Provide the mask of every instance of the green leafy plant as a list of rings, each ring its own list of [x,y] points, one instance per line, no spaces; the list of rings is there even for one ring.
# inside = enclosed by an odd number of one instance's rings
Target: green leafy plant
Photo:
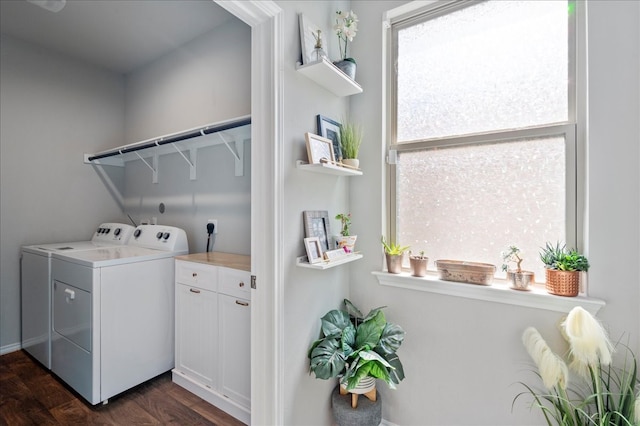
[[[339,214],[334,218],[341,221],[341,230],[340,234],[345,237],[350,235],[350,231],[349,228],[351,224],[351,214],[349,213],[347,214],[341,213]]]
[[[383,380],[393,389],[404,377],[403,367],[396,352],[404,340],[405,332],[400,326],[387,322],[381,307],[371,310],[366,317],[349,300],[344,299],[345,310],[331,310],[321,318],[321,337],[312,343],[308,351],[310,362],[310,371],[319,379],[339,378],[348,391],[354,389],[361,379],[368,376]]]
[[[403,254],[406,250],[408,250],[410,246],[402,246],[396,243],[386,242],[384,236],[382,236],[381,240],[385,253],[391,255],[399,255]]]
[[[566,245],[562,245],[558,242],[554,245],[547,242],[545,246],[540,253],[540,260],[544,263],[546,268],[550,269],[566,271],[588,271],[590,266],[586,257],[578,252],[576,249],[567,249]]]
[[[636,394],[640,386],[637,367],[637,361],[632,351],[627,347],[628,355],[624,359],[621,367],[613,367],[612,362],[612,353],[615,348],[610,342],[606,332],[595,318],[580,306],[573,308],[562,325],[563,335],[570,345],[570,361],[569,368],[562,358],[553,353],[540,334],[534,327],[527,328],[523,334],[522,340],[529,354],[538,368],[537,374],[546,389],[540,390],[520,381],[526,389],[514,398],[512,406],[522,396],[529,395],[533,396],[532,406],[541,410],[548,425],[570,426],[636,426],[640,424],[640,394]],[[574,373],[570,378],[570,371]]]
[[[343,123],[340,128],[340,139],[342,154],[344,159],[357,159],[362,140],[363,134],[362,127],[351,122],[343,118]]]

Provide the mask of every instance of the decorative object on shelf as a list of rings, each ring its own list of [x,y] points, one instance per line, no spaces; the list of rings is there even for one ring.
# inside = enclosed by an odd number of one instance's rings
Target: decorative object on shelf
[[[332,140],[307,132],[305,135],[309,164],[319,164],[322,158],[330,162],[335,163]]]
[[[409,246],[402,246],[396,243],[389,242],[389,243],[386,242],[384,236],[382,236],[381,241],[384,249],[388,273],[399,274],[401,271],[404,252],[409,249]]]
[[[410,250],[409,257],[412,274],[414,276],[421,277],[425,277],[426,273],[428,261],[428,257],[424,256],[424,251],[420,251],[418,255],[413,255]]]
[[[527,327],[522,336],[522,341],[537,368],[536,375],[541,379],[545,389],[541,390],[520,381],[525,390],[515,396],[512,405],[521,397],[529,395],[533,397],[533,402],[527,405],[540,408],[548,425],[638,425],[640,421],[640,396],[637,392],[640,385],[636,356],[630,348],[621,344],[629,354],[615,359],[622,362],[622,366],[614,366],[612,355],[616,348],[612,345],[604,328],[591,314],[580,306],[576,306],[569,313],[561,325],[561,333],[569,344],[569,364],[553,352],[535,327]]]
[[[512,245],[506,250],[501,253],[504,263],[501,269],[507,273],[507,278],[511,283],[511,288],[516,290],[529,291],[531,286],[534,281],[534,273],[530,271],[523,271],[521,268],[521,264],[524,260],[520,257],[521,251],[516,245]],[[510,270],[509,268],[509,263],[516,263],[516,270]]]
[[[540,258],[545,266],[545,289],[551,294],[562,296],[573,297],[578,296],[580,289],[580,280],[582,272],[587,272],[590,266],[586,257],[578,252],[576,249],[567,249],[566,245],[562,245],[558,242],[554,245],[548,242],[540,253]]]
[[[353,167],[357,169],[359,165],[358,155],[363,135],[363,131],[361,126],[347,120],[343,120],[344,122],[340,128],[340,138],[343,158],[342,162],[346,165]]]
[[[321,115],[317,115],[317,133],[323,137],[331,140],[333,144],[335,162],[341,163],[343,158],[340,138],[341,124],[331,119]]]
[[[327,58],[327,55],[325,51],[322,46],[321,30],[318,29],[316,33],[314,33],[314,38],[316,42],[312,55],[313,60],[316,61],[320,61],[324,58]]]
[[[400,326],[386,321],[382,308],[373,309],[365,316],[349,300],[344,299],[345,310],[331,310],[320,319],[322,324],[320,338],[312,343],[307,354],[310,361],[310,371],[319,379],[338,378],[342,389],[341,394],[351,393],[351,405],[353,409],[357,408],[359,393],[352,393],[355,389],[367,384],[366,389],[358,390],[371,399],[376,400],[375,386],[372,390],[369,377],[384,380],[392,390],[404,379],[403,367],[396,353],[404,339],[405,332]]]
[[[461,261],[457,260],[437,260],[435,263],[441,280],[460,282],[472,284],[487,285],[491,285],[496,269],[495,265],[485,263]]]
[[[325,55],[329,55],[325,46],[323,49],[320,37],[321,33],[321,29],[308,18],[302,14],[299,14],[299,25],[302,54],[302,63],[305,64],[311,63],[323,59],[317,57],[316,47],[318,44],[318,39],[320,39],[320,45]]]
[[[304,239],[304,243],[307,255],[308,262],[311,264],[317,263],[323,261],[323,251],[318,237],[309,237]]]
[[[341,11],[336,11],[336,23],[333,28],[339,40],[340,60],[333,63],[337,66],[337,67],[353,80],[355,80],[356,68],[356,61],[352,58],[347,56],[347,50],[348,42],[352,42],[356,35],[358,19],[356,14],[352,11],[346,13]]]
[[[339,236],[334,237],[335,243],[336,248],[342,248],[346,253],[350,253],[354,252],[355,244],[357,239],[357,235],[351,235],[349,228],[351,224],[351,213],[343,214],[345,213],[340,213],[334,218],[341,221],[341,230]]]
[[[328,211],[303,211],[303,220],[306,238],[314,237],[318,237],[322,251],[324,252],[330,249],[329,244],[328,236],[331,235]]]

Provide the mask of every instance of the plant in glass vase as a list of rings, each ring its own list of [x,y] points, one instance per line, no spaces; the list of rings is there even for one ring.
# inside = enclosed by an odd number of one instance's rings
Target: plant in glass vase
[[[337,35],[339,42],[340,60],[333,63],[344,72],[348,76],[355,81],[356,61],[352,58],[347,56],[347,50],[348,42],[352,42],[356,35],[358,19],[356,14],[352,11],[348,12],[336,11],[336,23],[333,28]]]
[[[345,252],[350,253],[354,252],[355,243],[358,235],[351,235],[349,227],[351,226],[351,213],[341,213],[337,215],[334,218],[341,221],[340,234],[339,236],[335,237],[336,245],[337,248],[343,248]]]

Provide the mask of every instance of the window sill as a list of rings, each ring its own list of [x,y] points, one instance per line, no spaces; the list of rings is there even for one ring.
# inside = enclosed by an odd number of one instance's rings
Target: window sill
[[[593,315],[597,314],[600,309],[607,304],[602,300],[584,296],[570,297],[565,297],[548,294],[542,285],[535,285],[531,291],[520,291],[510,289],[507,284],[497,282],[490,286],[478,285],[439,280],[436,276],[415,277],[406,272],[399,274],[391,274],[386,272],[374,271],[372,273],[377,279],[380,285],[388,286],[458,297],[547,310],[564,313],[568,313],[574,306],[581,306]]]

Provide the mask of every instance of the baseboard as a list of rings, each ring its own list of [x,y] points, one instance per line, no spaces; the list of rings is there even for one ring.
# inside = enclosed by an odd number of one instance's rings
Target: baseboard
[[[395,424],[388,421],[384,419],[383,418],[379,426],[399,426]]]
[[[22,347],[20,343],[19,342],[13,344],[7,345],[0,347],[0,356],[3,355],[20,350]]]

